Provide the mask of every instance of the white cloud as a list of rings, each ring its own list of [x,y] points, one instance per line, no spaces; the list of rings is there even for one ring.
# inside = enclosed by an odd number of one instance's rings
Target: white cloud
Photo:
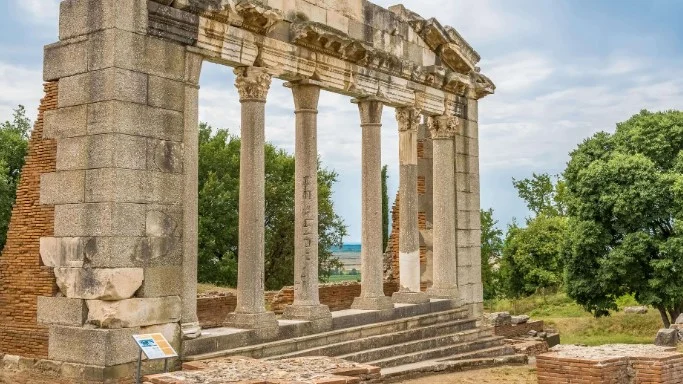
[[[4,121],[10,118],[13,110],[20,104],[26,107],[28,117],[34,119],[40,99],[43,95],[42,88],[42,74],[40,70],[30,69],[8,63],[0,62],[0,96],[0,121]]]
[[[36,23],[51,22],[56,22],[59,15],[59,0],[14,0],[15,3],[24,11],[29,13],[29,17],[26,17],[25,20],[30,20]]]

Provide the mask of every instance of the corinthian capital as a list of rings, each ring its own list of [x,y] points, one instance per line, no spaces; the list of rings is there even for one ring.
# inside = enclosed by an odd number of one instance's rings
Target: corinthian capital
[[[432,139],[450,139],[454,137],[457,131],[458,126],[461,122],[459,118],[455,116],[439,116],[437,117],[429,117],[428,122],[428,128],[430,131]]]
[[[265,102],[270,88],[272,77],[264,68],[256,67],[244,67],[235,69],[236,78],[235,85],[237,87],[240,97],[240,101],[258,101]]]
[[[419,125],[421,121],[421,115],[420,110],[414,107],[404,107],[396,109],[396,117],[398,124],[399,132],[417,132]]]

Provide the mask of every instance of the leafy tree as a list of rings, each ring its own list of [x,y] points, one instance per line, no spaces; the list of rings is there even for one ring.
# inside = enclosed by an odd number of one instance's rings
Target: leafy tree
[[[567,230],[566,218],[558,216],[550,216],[543,214],[527,222],[527,227],[521,228],[514,224],[510,226],[508,232],[503,249],[503,254],[501,262],[501,277],[504,283],[504,288],[508,296],[513,298],[530,295],[539,291],[543,293],[550,288],[556,288],[561,284],[563,273],[562,252],[563,243]]]
[[[481,210],[481,226],[482,232],[481,237],[482,247],[481,251],[482,279],[484,287],[484,298],[487,300],[495,298],[498,294],[499,277],[497,275],[498,270],[503,247],[503,231],[497,227],[498,221],[493,218],[493,209],[488,210]]]
[[[545,214],[551,216],[563,216],[566,212],[566,189],[564,181],[557,176],[552,176],[546,173],[540,174],[533,173],[531,178],[520,180],[513,179],[513,186],[517,189],[519,197],[523,199],[527,204],[528,209],[532,211],[537,216],[541,214]]]
[[[381,179],[382,177],[382,217],[383,239],[383,250],[386,251],[388,246],[389,238],[389,217],[390,213],[389,208],[388,181],[388,166],[384,165],[382,168]]]
[[[625,122],[618,124],[614,134],[601,132],[586,140],[573,153],[564,174],[567,185],[569,224],[569,239],[566,251],[566,277],[568,294],[596,316],[608,315],[610,310],[617,310],[616,299],[625,294],[633,294],[639,303],[653,306],[659,310],[663,322],[666,327],[683,312],[683,237],[680,226],[683,210],[683,112],[675,111],[653,113],[642,111]]]
[[[232,286],[236,285],[237,273],[238,237],[239,170],[240,139],[231,135],[225,130],[219,130],[212,136],[212,128],[202,122],[199,133],[199,281]],[[265,214],[266,245],[265,251],[266,289],[278,289],[294,282],[294,157],[268,143],[265,152],[266,171],[265,182],[266,203]],[[332,255],[330,248],[335,245],[341,246],[346,229],[342,219],[335,213],[332,198],[332,186],[336,181],[337,173],[321,168],[318,173],[319,205],[319,272],[321,280],[326,280],[334,270],[342,268],[342,264]]]
[[[16,190],[27,151],[29,134],[31,127],[31,121],[26,116],[26,112],[24,107],[20,105],[14,112],[12,121],[6,121],[0,125],[0,250],[1,252],[6,241],[6,237],[12,208],[16,198]]]

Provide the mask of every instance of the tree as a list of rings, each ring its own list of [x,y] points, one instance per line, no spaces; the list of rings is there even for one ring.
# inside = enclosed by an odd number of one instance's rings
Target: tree
[[[12,121],[6,121],[0,125],[0,253],[6,241],[6,237],[12,208],[16,198],[16,190],[27,151],[31,122],[26,116],[25,108],[20,105],[14,112]]]
[[[523,199],[527,204],[528,209],[532,211],[535,215],[545,214],[551,216],[563,216],[566,212],[566,189],[564,181],[557,176],[552,176],[546,173],[540,174],[533,173],[532,178],[517,180],[513,178],[513,186],[517,189],[519,197]]]
[[[610,310],[617,310],[616,299],[625,294],[633,294],[639,303],[653,306],[659,310],[664,325],[668,327],[683,311],[683,237],[680,226],[683,210],[683,112],[675,111],[653,113],[642,111],[625,122],[618,124],[614,134],[601,132],[586,140],[573,153],[564,174],[567,185],[569,224],[569,239],[565,253],[567,269],[566,276],[568,294],[596,316],[608,315]]]
[[[218,130],[212,136],[212,128],[204,123],[200,125],[199,136],[199,281],[230,286],[236,286],[238,245],[239,161],[240,139],[231,135],[225,130]],[[266,180],[265,192],[266,196],[265,221],[266,240],[265,249],[265,266],[266,276],[265,285],[267,289],[278,289],[294,283],[294,157],[268,143],[265,150]],[[341,246],[346,229],[342,219],[335,213],[332,198],[332,185],[336,182],[337,174],[321,167],[318,173],[319,220],[319,274],[322,281],[326,280],[334,270],[342,268],[342,264],[332,255],[330,248],[335,245]]]
[[[383,250],[386,251],[388,246],[389,238],[389,217],[390,213],[389,208],[388,181],[388,166],[384,165],[382,168],[381,179],[382,177],[382,218],[383,240]]]
[[[482,247],[481,251],[482,279],[484,287],[484,298],[488,300],[495,298],[498,294],[499,277],[497,275],[498,270],[503,247],[503,231],[497,227],[498,223],[493,216],[493,209],[481,210],[481,226],[482,232],[481,237]]]

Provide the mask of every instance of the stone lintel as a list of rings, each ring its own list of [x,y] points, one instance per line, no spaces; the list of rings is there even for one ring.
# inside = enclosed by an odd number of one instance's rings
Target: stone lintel
[[[158,298],[137,298],[115,301],[87,300],[88,312],[87,323],[102,328],[125,328],[147,326],[178,322],[180,320],[181,308],[181,302],[179,296],[170,296]]]

